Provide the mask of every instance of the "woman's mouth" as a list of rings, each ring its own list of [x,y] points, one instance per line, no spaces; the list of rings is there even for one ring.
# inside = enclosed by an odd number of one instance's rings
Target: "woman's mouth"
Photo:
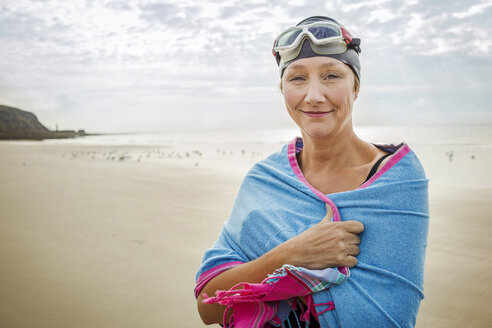
[[[333,111],[301,111],[305,114],[310,117],[317,118],[323,117],[327,115]]]

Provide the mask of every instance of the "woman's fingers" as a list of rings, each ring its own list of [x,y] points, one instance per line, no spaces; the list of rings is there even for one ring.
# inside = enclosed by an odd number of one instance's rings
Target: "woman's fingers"
[[[361,222],[355,221],[343,221],[342,224],[345,230],[346,231],[350,233],[357,234],[359,234],[364,231],[364,226]]]
[[[347,256],[345,265],[343,266],[352,267],[353,267],[357,265],[358,261],[356,257],[354,256]]]
[[[357,235],[364,230],[364,225],[357,221],[332,222],[333,214],[332,208],[326,203],[326,216],[317,224],[313,226],[286,242],[287,252],[288,256],[287,260],[289,264],[304,267],[311,269],[321,269],[329,267],[336,267],[345,266],[352,267],[357,264],[357,257],[360,251],[358,246],[362,239]]]
[[[343,221],[342,224],[344,227],[345,231],[350,232],[348,233],[358,234],[362,232],[363,232],[364,228],[363,224],[361,222],[355,221]],[[327,211],[325,216],[322,221],[332,222],[333,216],[334,216],[333,211],[329,204],[325,202],[326,209]]]
[[[347,237],[347,242],[348,244],[359,245],[360,243],[360,238],[359,236],[355,234],[349,233]]]
[[[358,256],[360,253],[360,248],[356,245],[350,245],[348,253],[349,256]]]

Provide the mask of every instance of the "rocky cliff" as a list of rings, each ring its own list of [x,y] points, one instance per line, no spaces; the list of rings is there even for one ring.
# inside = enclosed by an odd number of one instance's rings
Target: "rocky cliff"
[[[75,137],[79,134],[74,131],[51,131],[41,124],[37,118],[33,113],[21,110],[16,108],[0,105],[0,139],[26,139],[35,140],[59,138],[71,138]]]

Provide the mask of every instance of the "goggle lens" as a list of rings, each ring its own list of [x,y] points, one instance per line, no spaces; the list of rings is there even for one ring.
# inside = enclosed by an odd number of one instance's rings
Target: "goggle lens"
[[[339,31],[338,31],[326,26],[313,26],[308,29],[309,32],[313,34],[313,35],[317,40],[321,40],[340,35]]]
[[[287,31],[283,34],[279,36],[276,43],[276,47],[284,47],[293,44],[297,37],[302,33],[302,29],[293,29],[288,31]]]

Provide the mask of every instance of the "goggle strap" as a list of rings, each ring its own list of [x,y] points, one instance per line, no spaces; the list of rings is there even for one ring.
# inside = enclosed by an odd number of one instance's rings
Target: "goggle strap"
[[[344,29],[346,28],[341,27],[342,34],[345,39],[347,44],[349,44],[352,40],[352,35],[346,30]]]
[[[353,38],[347,45],[347,47],[352,49],[356,51],[356,52],[360,54],[361,52],[360,43],[361,45],[361,40],[358,38]]]

